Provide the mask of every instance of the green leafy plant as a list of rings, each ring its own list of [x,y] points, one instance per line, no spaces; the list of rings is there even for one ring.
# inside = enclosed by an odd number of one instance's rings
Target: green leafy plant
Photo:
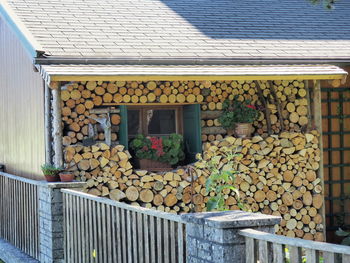
[[[56,167],[50,164],[43,164],[41,167],[41,169],[44,175],[49,176],[56,176],[64,169],[57,167]]]
[[[208,211],[223,211],[227,210],[224,197],[227,190],[232,191],[235,195],[237,200],[237,204],[240,209],[244,210],[244,205],[240,202],[238,189],[234,186],[235,176],[238,172],[236,171],[236,167],[235,158],[240,156],[233,151],[227,148],[223,148],[224,155],[222,156],[218,155],[211,158],[209,161],[205,161],[200,154],[197,157],[198,161],[195,166],[206,169],[210,172],[205,184],[207,193],[213,192],[215,196],[211,196],[206,204]]]
[[[223,112],[221,116],[220,115],[219,120],[223,127],[227,129],[234,128],[236,123],[251,123],[255,121],[258,117],[259,115],[259,110],[257,110],[255,106],[250,103],[250,101],[242,101],[244,102],[239,101],[237,97],[235,97],[234,100],[230,101],[231,100],[225,100],[223,104]]]
[[[340,228],[336,231],[336,235],[340,237],[344,237],[344,238],[341,243],[342,245],[346,245],[350,246],[350,232],[344,231],[344,230]]]
[[[167,163],[174,165],[185,159],[184,149],[183,138],[180,134],[172,134],[168,136],[156,137],[146,137],[140,133],[131,141],[130,145],[131,149],[135,152],[136,157],[140,159],[147,159],[154,160]]]

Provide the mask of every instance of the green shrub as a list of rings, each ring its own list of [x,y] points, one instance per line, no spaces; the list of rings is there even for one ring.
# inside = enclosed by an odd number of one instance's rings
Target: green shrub
[[[244,210],[244,205],[240,201],[238,188],[234,184],[235,176],[238,172],[236,171],[237,165],[235,158],[240,156],[230,149],[226,148],[222,150],[224,152],[224,156],[217,155],[213,157],[209,160],[204,160],[200,154],[197,155],[198,162],[196,164],[197,167],[207,169],[209,172],[209,176],[206,181],[206,193],[214,192],[214,196],[210,197],[206,205],[208,211],[223,211],[227,210],[225,205],[224,190],[226,189],[230,189],[230,191],[234,192],[237,200],[237,204],[240,209]]]

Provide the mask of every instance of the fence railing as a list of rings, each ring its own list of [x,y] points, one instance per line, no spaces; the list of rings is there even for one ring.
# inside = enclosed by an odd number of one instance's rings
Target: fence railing
[[[286,237],[250,229],[240,230],[239,234],[245,237],[246,263],[254,263],[258,262],[263,263],[268,263],[272,262],[277,263],[287,262],[294,263],[299,263],[303,262],[310,263],[316,263],[320,262],[327,263],[350,263],[350,247],[346,246],[332,244],[312,241],[295,238]]]
[[[17,247],[27,254],[36,259],[39,259],[39,223],[38,200],[38,181],[37,181],[15,176],[0,172],[0,237]]]
[[[103,198],[97,197],[72,190],[62,189],[63,194],[65,237],[65,262],[168,262],[185,262],[186,257],[185,238],[185,225],[180,216],[139,207],[133,206]]]

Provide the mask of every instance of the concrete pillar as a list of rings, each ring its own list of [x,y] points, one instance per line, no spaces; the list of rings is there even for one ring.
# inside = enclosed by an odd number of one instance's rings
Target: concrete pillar
[[[239,235],[238,231],[246,228],[250,228],[270,233],[274,233],[274,225],[279,223],[282,218],[279,217],[240,211],[227,211],[223,212],[196,213],[183,215],[182,218],[186,223],[186,233],[187,263],[244,263],[245,261],[245,239]]]
[[[39,222],[40,244],[40,263],[64,263],[64,236],[63,213],[63,204],[61,188],[80,188],[86,183],[76,182],[72,182],[68,183],[42,183],[39,187]]]

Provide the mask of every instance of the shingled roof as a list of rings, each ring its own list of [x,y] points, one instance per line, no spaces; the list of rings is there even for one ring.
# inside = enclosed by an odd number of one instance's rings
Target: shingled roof
[[[7,0],[8,6],[14,11],[17,21],[21,21],[33,37],[41,46],[46,55],[50,56],[70,58],[191,58],[198,59],[212,58],[223,59],[334,59],[345,58],[350,60],[350,1],[338,1],[335,10],[329,11],[320,6],[313,6],[306,0],[138,0]]]

